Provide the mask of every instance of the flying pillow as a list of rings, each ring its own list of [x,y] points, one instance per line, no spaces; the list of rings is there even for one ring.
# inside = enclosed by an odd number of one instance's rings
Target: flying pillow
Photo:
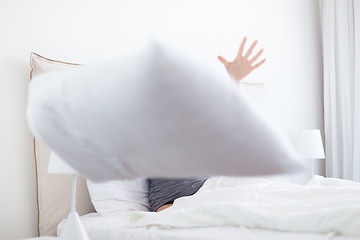
[[[30,86],[27,113],[30,128],[36,138],[45,143],[61,157],[86,177],[95,180],[128,179],[140,177],[175,177],[179,178],[199,176],[224,175],[246,176],[276,174],[292,172],[301,168],[297,155],[286,137],[263,116],[240,91],[236,82],[224,74],[220,74],[213,70],[211,66],[197,61],[161,44],[153,43],[138,54],[121,58],[113,61],[66,72],[50,73],[34,78]]]

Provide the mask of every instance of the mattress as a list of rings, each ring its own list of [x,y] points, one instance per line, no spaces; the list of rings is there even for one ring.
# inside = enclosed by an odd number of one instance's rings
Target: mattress
[[[235,240],[241,239],[258,240],[268,239],[275,240],[353,240],[358,239],[343,236],[339,236],[334,233],[324,234],[300,233],[284,232],[260,229],[250,229],[243,227],[201,227],[181,229],[179,228],[159,228],[154,226],[133,228],[128,226],[128,219],[132,212],[125,212],[120,215],[104,218],[96,213],[91,213],[81,217],[82,222],[91,240],[164,240],[190,240],[194,239],[201,240],[216,240],[220,239]],[[64,221],[58,226],[58,234],[61,233]]]

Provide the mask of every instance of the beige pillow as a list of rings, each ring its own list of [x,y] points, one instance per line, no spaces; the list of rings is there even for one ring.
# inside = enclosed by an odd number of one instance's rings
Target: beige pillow
[[[38,217],[38,226],[39,236],[56,236],[57,226],[61,220],[67,217],[71,207],[71,198],[72,178],[70,175],[58,174],[49,174],[47,171],[50,154],[50,149],[36,139],[34,139],[34,147],[36,170],[37,189]],[[30,59],[31,71],[30,78],[49,72],[78,68],[81,65],[52,60],[41,56],[35,53],[32,53]],[[95,211],[90,199],[85,179],[79,176],[77,184],[77,199],[76,208],[80,216]]]

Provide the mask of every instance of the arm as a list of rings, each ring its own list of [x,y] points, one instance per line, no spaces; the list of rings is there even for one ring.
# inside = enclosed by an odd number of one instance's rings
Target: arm
[[[226,69],[229,74],[230,75],[238,81],[240,81],[254,70],[264,63],[266,59],[264,59],[254,65],[253,65],[262,53],[263,49],[260,50],[254,57],[249,60],[249,58],[251,54],[257,43],[257,41],[254,41],[246,53],[244,57],[243,54],[246,41],[246,36],[242,41],[238,54],[234,60],[234,61],[230,62],[226,61],[223,57],[219,56],[218,57],[218,58],[224,65]]]
[[[164,205],[157,209],[156,212],[159,212],[168,208],[172,206],[174,204],[168,204]]]

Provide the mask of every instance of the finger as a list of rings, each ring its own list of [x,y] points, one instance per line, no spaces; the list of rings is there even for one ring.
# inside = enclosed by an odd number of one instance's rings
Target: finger
[[[228,63],[223,57],[219,56],[218,57],[219,61],[222,62],[226,67],[228,64]]]
[[[258,63],[251,67],[254,69],[255,69],[262,65],[266,60],[267,59],[263,59],[262,61]]]
[[[237,57],[244,55],[243,54],[243,52],[247,38],[248,37],[244,37],[240,46],[239,51]]]
[[[254,57],[250,60],[249,61],[251,64],[256,61],[261,54],[262,54],[263,50],[262,48]]]
[[[250,48],[248,50],[244,58],[247,59],[248,59],[251,54],[257,43],[257,39],[256,41],[254,41]]]

